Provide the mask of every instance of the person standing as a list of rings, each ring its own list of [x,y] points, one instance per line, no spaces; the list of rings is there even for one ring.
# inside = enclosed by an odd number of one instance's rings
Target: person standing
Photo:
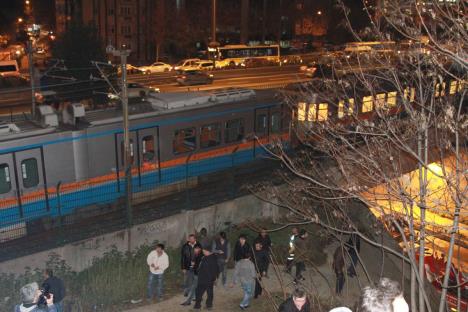
[[[42,288],[47,292],[53,294],[53,302],[58,312],[63,312],[63,307],[62,302],[65,296],[66,292],[65,287],[63,281],[59,278],[55,276],[52,269],[45,269],[43,273],[44,278],[44,282],[42,284]]]
[[[226,232],[220,232],[218,238],[213,241],[212,252],[217,256],[218,269],[222,277],[222,281],[223,287],[225,287],[227,278],[226,269],[227,263],[230,257],[230,244],[227,239]]]
[[[332,266],[336,276],[336,285],[335,290],[337,295],[341,295],[345,280],[344,277],[344,269],[345,265],[344,256],[344,249],[342,245],[341,245],[336,248],[336,249],[333,256],[333,262]]]
[[[255,245],[254,254],[254,262],[257,274],[256,280],[255,281],[255,285],[254,298],[258,298],[258,296],[262,294],[261,280],[263,276],[265,276],[269,261],[269,259],[267,251],[262,248],[263,247],[261,243],[256,241]]]
[[[190,290],[190,286],[192,283],[193,275],[192,264],[194,261],[194,248],[198,246],[201,248],[201,245],[198,243],[194,234],[190,234],[188,237],[187,242],[182,246],[181,251],[181,269],[184,275],[184,296],[187,296]]]
[[[204,246],[206,245],[207,246],[211,244],[211,240],[209,236],[208,235],[207,229],[203,227],[200,231],[200,238],[199,240],[201,245]]]
[[[251,253],[251,248],[249,244],[247,243],[247,239],[246,235],[242,234],[241,234],[238,239],[234,248],[234,253],[233,257],[235,262],[237,262],[245,258],[245,256],[247,252]]]
[[[214,296],[213,291],[214,283],[219,273],[218,270],[217,259],[215,254],[211,253],[211,245],[202,245],[203,256],[200,262],[198,269],[198,283],[196,289],[196,297],[194,309],[199,311],[201,308],[201,303],[203,295],[206,291],[207,294],[206,305],[207,310],[211,310],[213,305],[213,298]]]
[[[180,305],[186,305],[186,306],[190,305],[195,296],[195,293],[198,282],[198,269],[201,260],[203,256],[202,251],[200,244],[195,244],[193,251],[193,255],[192,259],[191,264],[187,272],[188,279],[187,280],[188,284],[187,300]]]
[[[231,284],[231,287],[238,283],[240,283],[243,290],[244,294],[243,298],[240,304],[240,308],[243,310],[249,307],[250,303],[253,293],[256,274],[255,266],[251,260],[251,255],[249,250],[244,254],[244,258],[236,262],[235,268],[233,276],[233,284]]]
[[[261,231],[255,240],[255,244],[256,243],[258,242],[262,244],[262,249],[267,252],[268,261],[266,265],[265,274],[266,278],[268,275],[268,270],[270,262],[270,255],[272,244],[271,240],[265,229],[262,229]]]
[[[288,255],[286,263],[286,271],[287,273],[291,273],[292,266],[294,261],[295,253],[294,254],[295,241],[297,238],[299,234],[299,231],[297,227],[293,227],[291,230],[291,234],[289,238],[289,246]]]
[[[347,270],[348,274],[348,276],[352,277],[356,276],[356,267],[358,260],[358,254],[360,251],[360,238],[358,234],[352,233],[350,237],[346,244],[348,248],[348,252],[350,256],[351,260],[351,264],[349,266]]]
[[[147,294],[148,300],[152,300],[154,293],[154,287],[153,289],[154,280],[156,280],[157,285],[156,289],[156,293],[158,300],[162,299],[164,287],[164,272],[169,266],[169,262],[168,255],[165,253],[163,244],[157,244],[155,250],[150,252],[147,258],[147,263],[149,267],[150,272],[148,277]]]
[[[300,234],[299,232],[299,237],[295,239],[294,243],[295,247],[294,248],[296,264],[296,270],[295,281],[297,282],[300,280],[305,280],[305,279],[302,275],[302,274],[305,270],[305,262],[307,259],[307,241],[308,233],[304,230],[306,229],[301,229]]]
[[[295,289],[292,295],[293,296],[289,298],[281,304],[279,308],[279,312],[310,312],[310,303],[304,290],[302,289]]]

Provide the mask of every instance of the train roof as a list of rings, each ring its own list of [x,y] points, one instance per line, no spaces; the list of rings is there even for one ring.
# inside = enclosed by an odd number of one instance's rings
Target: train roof
[[[80,103],[69,105],[59,112],[53,110],[50,106],[42,105],[38,107],[36,120],[31,120],[29,115],[24,114],[20,116],[0,118],[0,142],[32,136],[55,132],[77,130],[95,126],[121,122],[122,118],[122,111],[120,105],[103,109],[86,111]],[[129,103],[129,120],[136,120],[147,117],[179,112],[185,112],[200,108],[213,107],[223,104],[237,104],[242,105],[253,101],[258,102],[274,99],[276,93],[272,90],[256,90],[240,88],[228,88],[209,91],[166,93],[155,93],[141,101]]]

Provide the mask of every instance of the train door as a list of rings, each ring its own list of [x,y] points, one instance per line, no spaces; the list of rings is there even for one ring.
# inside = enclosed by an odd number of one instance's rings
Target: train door
[[[47,185],[45,177],[45,171],[43,157],[43,153],[41,148],[27,150],[14,152],[14,159],[16,166],[15,176],[19,189],[19,198],[22,214],[24,218],[37,217],[42,215],[49,210],[48,200]]]
[[[116,164],[118,184],[118,192],[124,190],[125,182],[125,156],[124,141],[124,137],[123,133],[117,133],[115,138]],[[138,169],[138,164],[137,135],[136,131],[130,131],[130,155],[132,178],[132,185],[135,184],[134,177],[135,173],[135,169]]]
[[[270,108],[260,108],[255,110],[254,127],[254,131],[257,138],[254,144],[254,158],[257,153],[257,148],[260,144],[259,143],[263,144],[267,144],[269,139],[269,113]]]
[[[154,187],[156,183],[160,181],[159,158],[159,131],[158,127],[151,127],[137,130],[138,163],[139,185],[143,188]]]
[[[16,168],[13,153],[0,155],[0,202],[1,222],[0,224],[7,224],[22,217],[22,213],[19,188],[15,173]]]

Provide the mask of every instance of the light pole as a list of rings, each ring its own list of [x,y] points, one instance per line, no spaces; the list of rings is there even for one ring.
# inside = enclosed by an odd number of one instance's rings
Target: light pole
[[[110,44],[106,50],[110,54],[121,59],[121,70],[122,74],[121,79],[121,91],[120,98],[122,105],[123,120],[124,140],[124,166],[125,174],[126,196],[126,209],[128,226],[130,227],[133,222],[133,216],[131,202],[132,189],[131,156],[130,136],[129,125],[128,103],[127,80],[127,71],[126,66],[127,62],[127,58],[130,54],[131,50],[125,48],[125,46],[118,50],[114,49]]]
[[[216,59],[217,47],[219,47],[219,43],[216,40],[216,13],[217,7],[216,9],[217,4],[217,0],[212,0],[212,13],[211,34],[211,40],[208,45],[208,51],[210,51],[214,52],[213,55],[213,68],[216,68]]]

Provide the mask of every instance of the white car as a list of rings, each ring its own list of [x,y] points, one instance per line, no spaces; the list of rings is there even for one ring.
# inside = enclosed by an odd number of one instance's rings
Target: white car
[[[174,70],[181,72],[189,70],[197,70],[199,69],[198,62],[202,61],[201,60],[197,58],[193,58],[195,59],[188,59],[182,60],[174,66]]]
[[[168,72],[172,70],[172,66],[169,64],[161,62],[156,62],[152,64],[147,66],[143,66],[139,67],[139,70],[143,71],[142,72],[147,74],[164,72]]]
[[[207,61],[204,60],[196,62],[196,66],[198,66],[198,69],[201,70],[212,70],[214,69],[214,65],[213,61]]]

